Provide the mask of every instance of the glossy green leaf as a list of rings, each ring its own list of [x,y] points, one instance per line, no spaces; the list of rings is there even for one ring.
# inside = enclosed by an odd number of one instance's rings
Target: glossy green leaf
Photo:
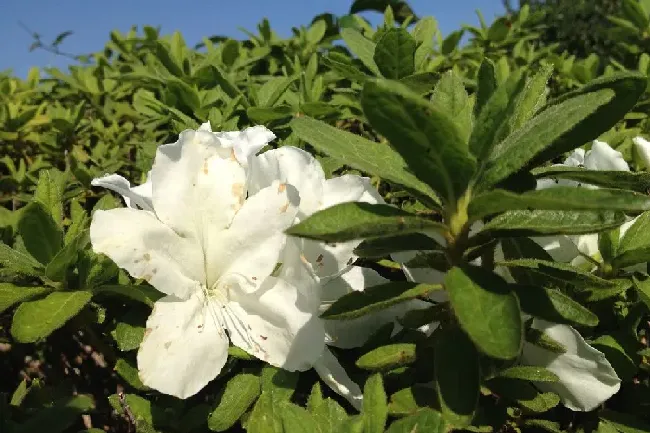
[[[481,268],[473,267],[460,268],[454,267],[445,275],[445,288],[447,289],[454,312],[461,326],[480,350],[490,356],[501,359],[512,359],[519,354],[523,338],[523,327],[518,299],[503,279],[497,275]]]
[[[418,251],[441,250],[442,246],[432,238],[421,233],[411,233],[413,234],[399,235],[365,240],[355,248],[354,253],[361,257],[381,257],[392,253],[406,251]]]
[[[498,395],[504,398],[515,402],[520,406],[534,413],[543,413],[557,406],[560,401],[558,395],[550,392],[542,393],[538,392],[532,385],[523,381],[498,378],[488,381],[487,387]]]
[[[470,425],[477,407],[481,379],[480,374],[479,355],[474,345],[460,329],[456,328],[444,329],[435,341],[434,354],[434,367],[436,390],[438,396],[443,417],[447,423],[457,428],[461,428]]]
[[[363,90],[361,101],[364,113],[373,127],[388,138],[395,150],[399,152],[415,175],[430,186],[449,202],[453,202],[463,194],[476,168],[476,162],[467,152],[467,146],[462,133],[447,114],[400,83],[386,80],[378,80],[366,83]]]
[[[344,242],[353,240],[419,232],[430,230],[441,232],[446,229],[442,224],[410,213],[389,205],[358,202],[347,202],[338,204],[312,214],[304,220],[288,229],[286,233],[290,235],[328,242]]]
[[[97,287],[93,291],[94,293],[116,295],[137,301],[152,307],[157,300],[164,296],[163,294],[149,286],[143,285],[132,285],[128,286],[124,285],[105,285]]]
[[[49,212],[40,202],[32,202],[24,208],[18,223],[19,231],[24,243],[25,247],[29,254],[41,263],[45,265],[49,263],[59,251],[63,244],[63,235],[60,228],[56,224]]]
[[[90,240],[88,231],[83,231],[74,239],[63,247],[52,259],[45,268],[45,276],[51,280],[61,282],[65,281],[68,269],[76,264],[79,252],[87,246]]]
[[[551,322],[582,326],[595,326],[599,323],[598,316],[580,304],[558,290],[533,286],[525,286],[515,285],[517,295],[520,301],[522,310],[531,315]]]
[[[138,349],[145,335],[145,327],[135,325],[125,322],[118,322],[114,330],[110,331],[112,336],[116,342],[119,350],[122,351],[129,351]]]
[[[442,433],[446,432],[446,425],[440,413],[430,408],[425,408],[417,413],[396,421],[392,423],[385,433],[412,433],[419,432]]]
[[[332,320],[351,320],[392,306],[406,301],[425,296],[433,291],[442,289],[442,285],[422,284],[414,283],[403,281],[395,281],[387,283],[369,287],[362,291],[353,291],[341,297],[326,310],[321,314],[321,318]]]
[[[78,313],[91,299],[92,293],[85,291],[75,291],[71,292],[54,292],[40,300],[24,302],[15,310],[11,330],[12,335],[18,342],[31,343],[46,337],[59,328]]]

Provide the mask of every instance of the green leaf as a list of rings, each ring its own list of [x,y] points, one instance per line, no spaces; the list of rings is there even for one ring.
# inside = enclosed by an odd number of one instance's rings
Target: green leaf
[[[442,250],[442,246],[432,238],[422,233],[411,233],[413,234],[399,235],[365,240],[354,249],[354,254],[366,258],[371,258],[382,257],[396,252],[411,251],[419,251]]]
[[[501,261],[496,263],[497,266],[504,266],[509,268],[516,267],[533,270],[539,275],[543,275],[559,283],[567,283],[578,287],[611,288],[617,286],[618,282],[611,280],[606,280],[595,275],[588,271],[584,271],[580,269],[564,263],[538,259],[520,259],[516,260]]]
[[[471,341],[467,337],[459,328],[448,328],[443,330],[436,340],[434,350],[434,369],[436,385],[436,390],[439,400],[442,414],[446,422],[457,428],[461,428],[470,425],[477,407],[481,380],[480,374],[479,355]],[[477,300],[477,304],[481,301]]]
[[[328,242],[344,242],[359,239],[378,237],[434,230],[440,232],[445,231],[445,226],[432,220],[420,217],[390,205],[359,202],[347,202],[334,205],[311,215],[306,219],[286,230],[289,235]]]
[[[387,430],[386,433],[413,433],[417,432],[438,433],[443,433],[447,431],[445,423],[440,413],[430,408],[425,408],[415,414],[393,422]]]
[[[318,432],[319,429],[315,419],[312,414],[305,409],[289,402],[286,402],[280,406],[280,416],[282,420],[282,425],[285,432],[308,433]]]
[[[455,50],[458,45],[464,34],[464,29],[460,29],[462,30],[457,30],[452,32],[444,39],[442,44],[441,51],[443,55],[447,55],[451,53]]]
[[[476,101],[474,109],[476,114],[479,115],[482,109],[490,99],[498,87],[498,83],[494,63],[487,57],[482,61],[478,71],[477,80],[477,84]],[[474,151],[473,146],[471,151]]]
[[[216,407],[208,419],[208,427],[213,431],[225,431],[232,427],[248,409],[259,396],[261,392],[261,382],[258,376],[243,373],[237,375],[228,381]]]
[[[650,188],[650,173],[644,172],[612,171],[607,171],[591,170],[583,168],[562,166],[549,166],[532,169],[532,173],[538,178],[566,179],[606,188],[617,188],[635,191],[641,193],[646,193]]]
[[[115,340],[120,351],[129,351],[138,349],[145,335],[145,328],[141,326],[135,326],[129,323],[122,322],[118,322],[114,330],[111,331],[111,335]]]
[[[12,433],[40,433],[44,432],[53,433],[60,433],[65,431],[75,423],[79,418],[81,414],[86,413],[94,408],[94,404],[91,397],[84,395],[77,395],[77,396],[65,398],[55,401],[53,405],[37,412],[28,418],[28,420],[14,429]]]
[[[628,229],[620,240],[619,246],[617,251],[618,255],[612,261],[612,265],[617,268],[621,268],[644,262],[650,261],[650,212],[643,212]]]
[[[384,79],[366,83],[362,93],[361,103],[364,112],[372,126],[389,140],[394,148],[402,155],[408,166],[418,178],[429,185],[449,202],[454,203],[464,192],[476,168],[476,162],[467,152],[467,145],[463,138],[463,134],[456,126],[451,118],[437,107],[425,100],[402,84]]]
[[[143,384],[139,376],[137,367],[128,361],[122,358],[121,358],[116,361],[114,369],[128,384],[138,390],[145,391],[150,389],[147,386]]]
[[[348,417],[346,411],[334,400],[330,398],[323,399],[320,389],[320,383],[316,382],[313,387],[307,404],[307,408],[313,416],[318,426],[319,433],[339,433],[342,426]]]
[[[590,345],[604,354],[622,381],[632,381],[637,375],[639,371],[638,366],[641,362],[641,358],[636,352],[641,347],[636,337],[625,334],[621,332],[615,332],[611,334],[601,335],[590,343]]]
[[[539,413],[545,412],[553,408],[559,404],[560,400],[558,395],[550,392],[544,393],[538,392],[531,384],[518,380],[512,380],[497,378],[487,382],[488,388],[498,395],[504,398],[515,402],[522,407],[532,412]]]
[[[297,374],[288,372],[276,368],[268,367],[262,371],[262,394],[258,399],[245,426],[246,430],[252,433],[284,433],[280,411],[282,405],[288,402],[295,390],[298,378]]]
[[[22,238],[26,249],[36,260],[45,265],[49,263],[59,251],[63,244],[63,235],[60,229],[52,218],[48,210],[39,202],[32,202],[23,209],[20,219],[18,223],[19,232]]]
[[[462,268],[454,267],[445,276],[445,287],[449,293],[451,304],[461,326],[480,350],[490,356],[500,359],[512,359],[519,354],[523,338],[523,327],[518,299],[503,279],[497,275],[481,268],[471,267]]]
[[[512,210],[598,210],[643,211],[650,208],[650,197],[633,192],[614,189],[591,189],[571,187],[556,187],[530,191],[518,194],[503,190],[493,190],[482,194],[472,199],[469,205],[468,212],[471,221],[478,220],[486,216]]]
[[[633,276],[634,285],[635,289],[636,289],[640,299],[650,310],[650,279],[640,280]],[[2,311],[2,307],[3,303],[0,301],[0,312]],[[3,286],[0,286],[0,294],[2,293],[1,288]],[[1,294],[0,297],[1,300]]]
[[[626,413],[615,412],[607,409],[599,413],[601,419],[606,421],[613,426],[621,433],[646,433],[650,432],[650,424],[631,415]]]
[[[317,120],[306,117],[295,118],[291,123],[292,129],[300,138],[319,150],[355,169],[380,177],[388,181],[411,189],[418,192],[428,198],[430,202],[437,203],[438,199],[436,193],[427,185],[418,179],[409,171],[403,158],[387,145],[371,141],[354,134],[340,130]]]
[[[356,362],[356,366],[362,369],[373,371],[389,370],[414,363],[416,360],[416,348],[415,344],[409,343],[399,343],[379,347],[361,356]]]
[[[350,28],[342,28],[340,33],[348,47],[371,72],[377,76],[381,75],[378,67],[374,60],[375,48],[375,44],[370,40],[365,37],[358,31]]]
[[[51,289],[44,287],[24,286],[26,287],[19,286],[9,283],[0,283],[0,314],[17,303],[28,301],[34,298],[50,292]]]
[[[473,106],[461,78],[452,69],[441,76],[432,94],[431,102],[450,118],[457,127],[461,134],[462,138],[465,143],[468,141],[472,128],[473,116],[472,118]]]
[[[400,390],[391,395],[388,407],[389,413],[390,415],[399,417],[411,415],[416,413],[428,406],[438,406],[437,398],[429,387],[416,385],[411,387]]]
[[[114,294],[137,301],[152,307],[157,300],[164,296],[164,295],[153,288],[145,285],[132,285],[128,286],[124,285],[104,285],[94,289],[93,292],[99,294]]]
[[[369,377],[364,386],[363,395],[363,403],[362,414],[364,422],[364,433],[383,433],[386,423],[388,414],[387,403],[387,399],[381,375],[376,373]]]
[[[528,314],[552,322],[573,325],[594,327],[599,323],[598,316],[569,297],[558,290],[533,286],[528,286],[514,285],[515,289],[520,301],[522,310]]]
[[[10,406],[20,407],[22,403],[27,395],[29,391],[27,384],[27,379],[23,379],[13,393],[10,400]]]
[[[590,211],[561,211],[539,210],[529,211],[525,210],[507,211],[496,217],[486,224],[478,234],[482,237],[488,237],[492,236],[503,237],[543,235],[578,234],[589,234],[611,229],[619,226],[625,222],[625,213],[609,211],[604,212]]]
[[[469,142],[469,147],[473,155],[475,155],[479,161],[483,162],[487,160],[496,144],[503,138],[500,133],[503,129],[507,122],[515,105],[516,97],[523,87],[524,83],[521,70],[512,75],[503,83],[494,89],[488,99],[482,102],[481,108],[475,121],[474,126]],[[484,73],[488,74],[487,80],[492,80],[493,77],[498,84],[496,69],[490,61],[486,67],[490,69]],[[477,104],[482,101],[477,100]]]
[[[609,130],[625,116],[635,105],[641,95],[645,92],[647,85],[647,77],[638,73],[628,72],[619,72],[593,80],[577,90],[566,93],[548,103],[539,116],[544,115],[547,111],[562,106],[566,107],[574,104],[564,105],[570,101],[576,101],[583,96],[600,94],[604,97],[607,93],[612,97],[603,105],[597,106],[595,111],[579,124],[572,128],[570,133],[565,134],[537,155],[530,165],[535,166],[552,159],[594,139]],[[567,114],[560,111],[559,116],[563,117]],[[551,142],[550,137],[545,137],[546,142]]]
[[[351,320],[392,306],[406,301],[425,296],[435,290],[442,290],[442,285],[420,284],[402,281],[397,281],[369,287],[362,291],[353,291],[341,297],[329,307],[326,311],[321,314],[321,318],[331,320]]]
[[[399,79],[413,74],[415,70],[414,58],[416,47],[416,42],[406,30],[402,28],[391,28],[383,34],[375,47],[373,59],[380,72],[384,77],[392,79]]]
[[[157,426],[168,424],[167,415],[163,409],[153,404],[148,400],[136,394],[124,394],[124,398],[123,402],[129,409],[135,419],[139,432],[142,423],[146,423],[148,427],[154,425],[154,419]],[[116,412],[120,414],[124,413],[123,405],[120,402],[120,398],[116,393],[108,397],[109,403]],[[152,429],[151,432],[156,431]]]
[[[79,313],[84,306],[90,301],[93,293],[85,291],[74,291],[72,292],[53,292],[41,300],[24,302],[16,310],[12,321],[11,333],[18,342],[25,343],[32,343],[48,336],[54,331],[62,326],[70,319]]]
[[[496,376],[501,378],[510,379],[516,379],[540,382],[558,382],[559,378],[556,374],[542,367],[532,366],[513,366],[499,372]]]
[[[598,91],[577,96],[562,103],[550,107],[528,121],[502,141],[495,145],[486,163],[477,184],[477,191],[485,190],[498,183],[527,166],[547,149],[561,148],[564,153],[598,136],[592,132],[595,128],[589,120],[599,107],[603,107],[612,101],[615,95],[609,88]],[[567,142],[567,136],[571,139],[571,148]],[[614,125],[614,121],[610,119],[609,126]],[[538,162],[544,162],[546,158]],[[558,155],[554,153],[551,157]]]
[[[298,76],[293,76],[291,77],[273,77],[268,80],[264,84],[259,90],[257,95],[259,107],[272,107],[280,98],[291,84]]]
[[[47,210],[59,228],[62,228],[63,218],[63,192],[66,180],[64,173],[56,169],[50,169],[41,171],[34,196],[34,200],[40,202]]]
[[[29,255],[25,254],[24,253],[13,249],[7,245],[0,242],[0,263],[6,270],[28,276],[40,276],[43,272],[43,267],[39,262]]]
[[[83,250],[88,244],[90,240],[88,231],[83,231],[69,243],[64,246],[53,258],[47,265],[45,269],[45,273],[46,277],[53,281],[61,282],[65,281],[67,272],[69,268],[76,264],[79,252]]]

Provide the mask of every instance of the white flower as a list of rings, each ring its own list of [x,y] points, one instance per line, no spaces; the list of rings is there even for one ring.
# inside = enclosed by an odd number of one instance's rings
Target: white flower
[[[639,136],[632,139],[637,154],[641,160],[642,163],[641,166],[646,169],[650,168],[650,144],[647,140]]]
[[[301,200],[296,217],[296,223],[318,211],[340,203],[351,202],[383,203],[383,199],[372,186],[368,178],[352,175],[348,175],[327,179],[318,161],[309,153],[293,147],[286,146],[278,149],[267,151],[251,159],[248,183],[249,191],[256,191],[267,187],[273,182],[280,181],[295,186],[299,193]],[[372,270],[352,265],[357,258],[352,251],[362,242],[356,241],[330,244],[292,237],[288,247],[301,251],[312,267],[314,273],[321,283],[321,312],[344,294],[388,281]],[[403,313],[408,306],[385,310],[382,315],[376,315],[345,322],[345,326],[338,326],[344,322],[325,320],[326,344],[341,348],[360,347],[371,333],[384,324],[392,321]],[[334,355],[326,348],[321,357],[313,366],[321,378],[335,391],[350,401],[355,407],[360,408],[362,393],[358,385],[351,380]]]
[[[247,168],[253,155],[275,136],[263,127],[249,128],[241,132],[212,133],[208,125],[204,125],[197,131],[183,131],[177,142],[159,146],[147,183],[133,189],[124,178],[114,175],[95,180],[92,184],[106,187],[123,195],[129,207],[95,212],[91,226],[91,241],[95,252],[105,254],[136,278],[144,279],[167,296],[157,302],[147,322],[147,329],[137,357],[140,377],[145,385],[165,393],[184,398],[194,395],[219,374],[226,360],[229,342],[273,365],[290,370],[306,370],[320,357],[324,344],[323,324],[315,315],[319,301],[316,282],[295,250],[285,248],[288,239],[283,231],[295,221],[299,203],[298,191],[291,185],[278,181],[253,191],[246,189]]]

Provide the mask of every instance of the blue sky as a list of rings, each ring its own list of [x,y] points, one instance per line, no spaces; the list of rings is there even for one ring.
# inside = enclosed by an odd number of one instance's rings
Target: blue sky
[[[62,51],[83,54],[101,50],[108,39],[109,31],[116,29],[126,33],[132,25],[161,26],[163,33],[170,33],[176,30],[180,31],[188,44],[199,43],[202,37],[219,34],[235,38],[246,38],[238,27],[254,30],[257,24],[265,17],[269,19],[273,29],[282,36],[289,36],[291,27],[308,24],[315,15],[326,12],[344,16],[348,11],[353,0],[113,0],[0,0],[0,71],[11,68],[17,76],[24,77],[31,66],[50,66],[65,68],[69,61],[50,53],[40,50],[28,52],[32,39],[20,22],[33,31],[41,34],[44,41],[51,42],[61,31],[70,30],[75,32],[59,47]],[[411,0],[410,4],[419,16],[433,15],[437,19],[444,35],[456,29],[463,23],[473,24],[479,23],[474,10],[480,9],[488,22],[504,11],[500,0]]]

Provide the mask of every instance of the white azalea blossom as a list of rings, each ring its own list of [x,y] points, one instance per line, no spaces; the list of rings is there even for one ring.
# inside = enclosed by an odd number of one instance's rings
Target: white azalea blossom
[[[181,133],[177,142],[159,146],[147,183],[132,188],[127,180],[115,174],[94,180],[92,184],[114,190],[124,197],[128,207],[95,212],[90,229],[91,242],[95,252],[105,254],[133,277],[145,280],[167,296],[155,302],[137,358],[140,377],[145,385],[165,393],[184,398],[194,395],[219,374],[227,358],[229,341],[251,354],[273,365],[290,370],[307,370],[321,356],[324,345],[323,323],[316,315],[319,302],[316,281],[299,251],[287,247],[288,238],[283,232],[294,223],[299,210],[300,198],[295,187],[277,179],[263,187],[247,190],[248,167],[253,156],[275,136],[264,127],[253,127],[242,131],[214,133],[206,123],[197,131],[188,130]]]
[[[642,163],[642,166],[647,169],[650,169],[650,142],[642,137],[639,136],[632,139],[636,152]]]

